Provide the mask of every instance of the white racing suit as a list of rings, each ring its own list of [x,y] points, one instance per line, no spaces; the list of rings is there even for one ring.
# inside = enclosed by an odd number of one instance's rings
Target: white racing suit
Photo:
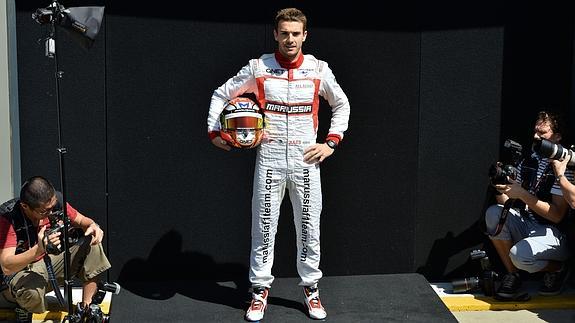
[[[316,143],[316,135],[318,124],[319,95],[325,98],[332,109],[331,124],[327,138],[339,143],[348,125],[350,106],[348,100],[327,64],[311,55],[300,55],[297,61],[290,63],[282,60],[282,56],[277,52],[273,54],[264,54],[258,59],[253,59],[234,76],[216,90],[212,96],[208,119],[208,131],[211,139],[219,135],[219,116],[228,100],[246,93],[254,93],[265,116],[265,127],[262,142],[258,148],[253,185],[252,212],[252,244],[249,279],[253,287],[270,287],[275,277],[271,274],[274,257],[274,246],[281,203],[287,188],[292,205],[297,236],[297,269],[301,279],[300,286],[312,286],[323,276],[319,267],[320,259],[320,215],[322,207],[322,197],[319,164],[308,164],[303,161],[303,152],[305,148]]]

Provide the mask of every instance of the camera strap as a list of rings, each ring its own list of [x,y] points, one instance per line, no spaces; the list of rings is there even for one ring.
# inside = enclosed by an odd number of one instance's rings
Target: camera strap
[[[524,164],[520,165],[522,171],[520,172],[521,176],[521,186],[531,194],[537,196],[541,193],[546,194],[550,193],[552,186],[548,185],[549,181],[548,180],[549,176],[554,177],[554,174],[550,160],[546,158],[542,158],[534,153],[528,161],[528,164]]]
[[[63,296],[58,285],[51,260],[49,255],[46,253],[43,258],[44,261],[47,269],[48,278],[51,285],[53,289],[58,302],[61,306],[65,306],[65,301]]]
[[[541,176],[537,177],[536,180],[528,189],[529,192],[534,195],[537,195],[538,191],[540,188],[540,186],[545,179],[549,176],[553,174],[552,172],[551,163],[548,163],[546,167],[542,173]]]
[[[495,233],[491,236],[496,236],[501,232],[509,213],[509,211],[513,206],[515,199],[514,199],[509,198],[504,204],[496,229]]]

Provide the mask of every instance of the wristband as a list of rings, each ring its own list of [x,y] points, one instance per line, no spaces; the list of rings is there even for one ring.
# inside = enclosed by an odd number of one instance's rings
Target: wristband
[[[564,174],[559,174],[561,175],[557,175],[555,179],[555,182],[558,183],[559,183],[561,178],[564,177]]]
[[[335,150],[337,146],[337,143],[333,140],[326,140],[326,142],[325,142],[330,148]]]

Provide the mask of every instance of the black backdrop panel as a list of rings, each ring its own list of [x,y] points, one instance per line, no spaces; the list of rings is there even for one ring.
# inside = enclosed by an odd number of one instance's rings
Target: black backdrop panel
[[[293,2],[269,3],[246,10],[239,5],[224,11],[215,3],[208,4],[213,10],[198,10],[192,5],[180,4],[176,7],[140,7],[108,1],[103,28],[90,51],[84,51],[64,34],[58,40],[60,67],[64,72],[61,89],[69,200],[82,211],[106,225],[107,249],[113,264],[111,279],[156,280],[210,277],[224,280],[245,279],[249,259],[251,186],[255,151],[220,151],[209,143],[206,132],[206,119],[211,92],[246,64],[248,59],[276,49],[270,21],[278,7],[291,6]],[[487,167],[495,160],[500,143],[503,47],[502,19],[485,8],[472,13],[461,8],[462,15],[441,14],[445,9],[429,5],[416,8],[385,3],[383,13],[358,4],[327,8],[311,2],[301,6],[310,18],[310,31],[303,50],[327,61],[352,103],[350,127],[338,151],[322,165],[324,208],[322,219],[322,268],[327,276],[420,271],[430,279],[451,274],[466,258],[465,251],[480,241],[475,225],[484,203]],[[40,173],[59,183],[53,61],[43,56],[45,29],[29,18],[34,9],[48,5],[48,1],[18,3],[17,19],[22,166],[23,178]],[[279,228],[275,272],[279,276],[295,276],[295,236],[290,207],[286,197]],[[521,94],[517,86],[507,93],[507,117],[523,109],[512,105]],[[321,101],[319,138],[324,137],[329,125],[329,107]],[[67,5],[103,5],[103,1],[61,1]],[[507,84],[515,83],[512,76],[526,74],[506,69]],[[529,41],[517,36],[509,44],[514,48]],[[507,27],[523,24],[506,17]],[[537,97],[542,98],[553,87],[550,83]],[[517,58],[508,47],[506,57]]]
[[[68,33],[58,28],[56,41],[59,70],[64,72],[60,84],[60,107],[62,119],[62,144],[68,151],[64,156],[66,186],[68,201],[80,211],[96,220],[103,228],[107,228],[106,206],[105,75],[103,67],[105,63],[104,53],[105,27],[104,24],[91,50],[86,50],[69,37]],[[22,180],[34,175],[42,175],[51,180],[57,189],[61,189],[58,143],[58,117],[56,99],[57,95],[54,60],[45,56],[44,40],[47,36],[48,26],[36,23],[30,16],[35,9],[48,5],[47,1],[37,1],[37,7],[33,7],[33,3],[17,4],[17,26],[20,126]],[[98,5],[98,1],[91,1],[92,5]]]
[[[206,132],[206,116],[212,91],[241,68],[251,58],[275,49],[270,24],[224,23],[110,15],[107,19],[107,74],[109,202],[112,241],[121,241],[122,248],[112,248],[113,275],[133,276],[132,263],[163,263],[173,271],[174,262],[159,255],[179,253],[182,271],[170,274],[170,278],[187,275],[190,266],[204,259],[211,266],[226,270],[225,263],[247,267],[250,245],[250,206],[254,151],[223,152],[210,145]],[[408,271],[411,260],[406,258],[384,268],[379,262],[368,261],[364,254],[371,253],[373,258],[392,257],[404,247],[398,239],[380,240],[381,234],[388,227],[413,227],[413,210],[399,205],[412,205],[415,197],[409,183],[399,179],[397,174],[415,168],[416,125],[411,122],[417,115],[417,34],[375,32],[365,33],[316,28],[304,47],[318,57],[328,61],[352,102],[352,118],[348,135],[338,152],[322,167],[324,184],[323,267],[327,274],[347,274],[359,272]],[[295,244],[291,208],[285,199],[278,236],[275,272],[278,276],[295,276]],[[319,137],[325,136],[329,123],[329,107],[322,101]],[[357,56],[373,41],[394,44]],[[137,30],[147,37],[126,37],[125,30]],[[409,133],[400,140],[382,134],[389,132]],[[156,273],[141,273],[141,279],[163,279]],[[359,148],[367,137],[373,147],[369,152]],[[402,163],[404,156],[411,156],[412,164]],[[390,201],[403,201],[389,208]],[[405,216],[392,216],[399,211]],[[391,180],[400,184],[387,185]],[[384,171],[394,165],[394,171]]]
[[[482,242],[483,237],[476,222],[480,217],[486,199],[487,171],[491,163],[497,161],[496,148],[500,145],[499,136],[502,63],[503,58],[503,28],[430,31],[422,33],[421,66],[420,123],[419,133],[418,204],[416,223],[416,264],[428,266],[419,269],[430,279],[437,279],[453,270],[454,264],[464,263],[470,248]]]
[[[114,275],[134,276],[127,264],[142,261],[150,263],[161,263],[166,272],[149,270],[151,266],[137,268],[141,279],[181,279],[189,276],[190,268],[208,271],[211,263],[244,263],[249,254],[250,206],[254,151],[236,151],[227,153],[212,146],[208,139],[206,119],[211,95],[214,89],[235,73],[252,57],[265,49],[266,31],[263,26],[247,24],[229,24],[110,15],[108,19],[107,52],[109,187],[110,220],[113,228],[111,239],[120,243],[122,247],[110,250]],[[146,37],[126,37],[125,30],[136,30]]]
[[[533,125],[537,112],[546,109],[561,112],[568,121],[574,110],[569,107],[575,102],[571,97],[575,92],[571,89],[573,73],[572,69],[575,26],[574,11],[566,7],[567,3],[550,6],[542,6],[535,3],[524,3],[523,5],[514,7],[514,14],[509,16],[505,29],[505,67],[503,71],[503,86],[504,90],[503,101],[502,125],[501,132],[503,138],[511,138],[525,145],[531,145]],[[575,141],[575,123],[571,116],[571,122],[567,127],[568,134],[563,134],[563,144],[572,145]]]
[[[317,28],[310,32],[304,49],[329,63],[338,81],[348,96],[351,103],[351,113],[348,131],[336,152],[322,164],[323,205],[322,220],[322,268],[326,275],[345,275],[359,273],[382,273],[411,271],[412,253],[411,244],[405,244],[405,238],[410,239],[415,215],[415,170],[417,161],[417,122],[418,60],[419,41],[417,33],[406,32],[342,30],[327,28]],[[289,268],[291,274],[295,276],[295,256],[294,233],[279,232],[282,256],[275,259],[279,268]],[[323,139],[329,127],[329,106],[323,105],[320,111],[320,126],[318,137]],[[293,227],[291,214],[284,212],[282,222],[284,230]],[[390,263],[384,259],[396,259]]]

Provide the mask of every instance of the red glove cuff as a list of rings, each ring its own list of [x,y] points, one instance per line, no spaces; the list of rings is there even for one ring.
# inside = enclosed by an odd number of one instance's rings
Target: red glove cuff
[[[333,134],[328,134],[327,138],[326,136],[326,142],[327,140],[331,140],[334,141],[337,145],[341,141],[341,137],[339,135]]]
[[[220,132],[218,131],[212,131],[208,132],[209,139],[212,140],[215,138],[220,136]]]

